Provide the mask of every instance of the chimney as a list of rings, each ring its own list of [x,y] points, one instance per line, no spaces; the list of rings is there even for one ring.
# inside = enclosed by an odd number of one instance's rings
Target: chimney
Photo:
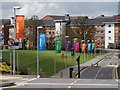
[[[70,17],[68,13],[66,13],[65,16],[65,20],[70,20]]]
[[[104,15],[101,15],[101,17],[104,17]]]

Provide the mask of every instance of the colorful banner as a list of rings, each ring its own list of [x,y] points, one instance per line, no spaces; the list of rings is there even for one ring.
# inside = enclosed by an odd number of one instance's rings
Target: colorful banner
[[[95,43],[92,43],[92,50],[96,49],[95,48]]]
[[[42,33],[39,33],[38,36],[38,50],[41,51],[45,51],[46,49],[46,34]]]
[[[16,15],[16,39],[24,39],[24,15]]]
[[[96,43],[96,48],[98,48],[98,43]]]
[[[79,52],[80,47],[79,42],[76,42],[75,45],[75,52]]]
[[[90,43],[88,43],[87,48],[88,51],[91,51],[92,49],[92,44]]]
[[[75,52],[73,52],[75,51],[71,52],[71,57],[74,58],[75,56]]]
[[[56,53],[61,53],[61,49],[62,41],[60,40],[56,40],[56,48],[55,46],[56,50]]]
[[[71,43],[68,39],[66,42],[67,46],[66,44],[67,48],[66,46],[66,51],[71,51]]]
[[[86,44],[84,42],[82,45],[82,52],[85,52],[86,50]]]

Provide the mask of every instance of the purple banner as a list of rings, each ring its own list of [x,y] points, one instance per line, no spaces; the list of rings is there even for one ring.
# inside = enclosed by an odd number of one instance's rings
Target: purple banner
[[[71,43],[68,39],[66,42],[66,51],[71,51]]]
[[[75,45],[75,51],[78,52],[79,52],[80,47],[79,42],[76,42]]]

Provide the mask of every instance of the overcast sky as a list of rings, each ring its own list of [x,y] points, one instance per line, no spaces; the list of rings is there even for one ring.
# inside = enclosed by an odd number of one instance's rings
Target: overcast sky
[[[8,0],[1,3],[0,4],[1,8],[0,6],[0,13],[2,13],[2,15],[0,15],[0,18],[9,19],[13,16],[13,7],[16,6],[21,6],[21,9],[16,11],[18,15],[19,14],[25,15],[26,18],[30,18],[33,15],[38,15],[40,19],[41,18],[42,18],[47,15],[64,15],[65,13],[69,13],[72,17],[73,15],[76,16],[84,16],[84,15],[86,16],[95,17],[103,14],[108,16],[109,14],[109,16],[118,14],[118,2],[116,0],[113,2],[110,0],[112,2],[88,2],[85,0],[87,2],[42,2],[38,1],[26,2],[28,1],[20,2],[21,1],[17,2],[9,2],[8,1]],[[46,0],[48,1],[50,0]]]

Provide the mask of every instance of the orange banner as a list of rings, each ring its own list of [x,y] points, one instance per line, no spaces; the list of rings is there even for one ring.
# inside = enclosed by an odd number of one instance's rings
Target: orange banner
[[[82,45],[82,52],[85,52],[86,50],[86,44],[84,42]]]
[[[24,39],[24,15],[16,15],[16,39]]]

